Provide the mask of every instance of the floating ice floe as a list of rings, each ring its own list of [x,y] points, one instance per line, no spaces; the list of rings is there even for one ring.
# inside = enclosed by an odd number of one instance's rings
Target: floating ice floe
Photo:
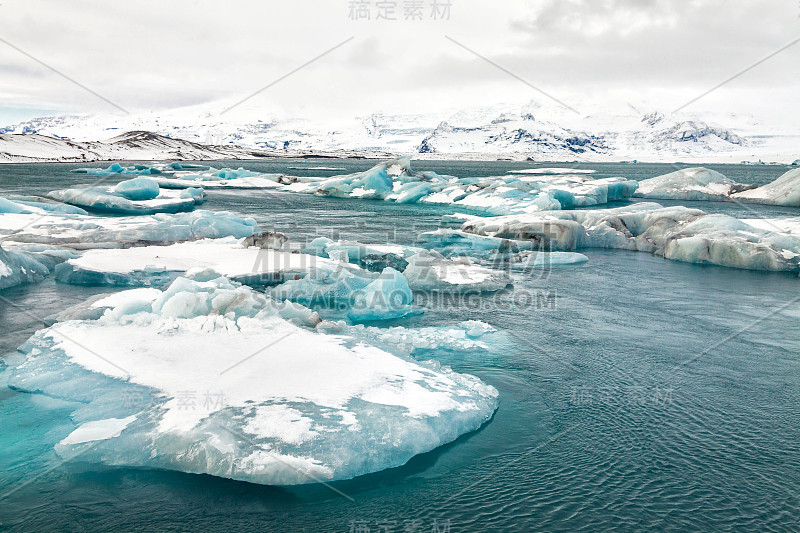
[[[765,204],[789,206],[800,206],[800,169],[792,169],[787,172],[771,183],[756,188],[733,194],[732,198],[737,200]]]
[[[0,198],[0,214],[46,214],[50,213],[57,214],[88,214],[85,210],[71,205],[49,201],[37,197],[23,196],[14,196],[6,198]]]
[[[588,262],[588,257],[582,254],[574,252],[562,252],[527,251],[523,251],[503,260],[505,265],[511,270],[528,272],[548,269],[568,265],[582,264]]]
[[[408,338],[399,331],[371,332],[366,327],[351,337],[346,328],[333,335],[321,333],[329,324],[318,320],[313,312],[294,304],[280,303],[223,278],[202,282],[179,278],[166,290],[141,289],[121,293],[94,304],[109,307],[100,318],[61,322],[38,332],[19,349],[27,358],[9,371],[9,385],[16,389],[82,403],[71,415],[78,426],[54,447],[60,456],[115,465],[157,468],[212,475],[263,484],[290,485],[349,478],[402,465],[416,454],[427,452],[478,428],[490,418],[497,406],[498,391],[472,376],[460,374],[432,362],[418,362],[366,343],[369,337]],[[475,342],[467,336],[487,334],[478,324],[459,328],[461,342]],[[429,342],[440,342],[429,332]]]
[[[415,172],[411,167],[411,161],[408,156],[378,164],[368,171],[342,176],[334,176],[307,183],[297,183],[285,190],[326,196],[382,200],[400,203],[414,203],[419,202],[454,205],[478,210],[491,214],[507,214],[596,205],[629,197],[637,187],[636,181],[619,178],[596,179],[575,173],[569,174],[511,175],[482,178],[461,178],[440,175],[433,172]]]
[[[69,189],[49,192],[48,196],[59,201],[100,212],[135,215],[145,215],[159,213],[176,213],[192,210],[198,204],[205,200],[205,195],[202,189],[196,188],[183,191],[161,191],[159,186],[153,179],[140,177],[122,182],[113,187],[93,187],[78,189]]]
[[[56,267],[56,279],[61,282],[86,285],[139,286],[161,286],[185,274],[216,277],[223,276],[236,281],[257,287],[277,285],[289,279],[305,277],[312,269],[335,271],[338,265],[335,261],[305,254],[246,246],[234,237],[207,239],[162,246],[143,246],[124,249],[99,249],[86,251],[80,257],[69,260]]]
[[[461,229],[467,232],[497,237],[534,241],[536,249],[567,251],[588,247],[617,248],[652,252],[670,259],[696,263],[707,263],[731,267],[758,270],[800,270],[800,236],[786,232],[763,229],[726,215],[710,215],[700,210],[679,206],[665,208],[655,203],[641,203],[625,207],[602,210],[575,210],[488,218],[466,222]]]
[[[701,167],[693,167],[679,170],[657,177],[640,181],[639,186],[633,196],[656,199],[723,201],[728,199],[733,194],[755,186],[738,183],[726,177],[719,172]]]
[[[251,218],[243,218],[228,212],[214,212],[200,210],[186,213],[112,218],[97,216],[71,215],[3,214],[0,218],[0,234],[7,241],[61,245],[77,249],[106,248],[120,248],[153,244],[166,244],[208,238],[217,238],[229,236],[240,238],[248,237],[258,231],[258,224]]]

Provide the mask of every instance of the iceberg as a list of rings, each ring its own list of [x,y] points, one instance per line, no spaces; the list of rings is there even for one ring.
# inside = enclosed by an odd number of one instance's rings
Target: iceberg
[[[756,186],[738,183],[726,177],[719,172],[701,167],[694,167],[675,171],[661,176],[640,181],[639,186],[633,196],[655,199],[725,201],[733,194]]]
[[[121,182],[114,187],[92,187],[80,189],[70,189],[48,192],[49,197],[62,202],[100,212],[134,215],[146,215],[158,213],[177,213],[191,210],[206,198],[201,190],[186,194],[170,191],[160,191],[159,185],[153,180],[146,178],[137,178]]]
[[[504,260],[504,264],[511,270],[515,271],[532,272],[541,270],[545,270],[566,265],[571,265],[580,264],[588,262],[588,257],[583,254],[572,252],[554,252],[532,251],[524,251]]]
[[[532,240],[540,250],[545,246],[554,251],[572,251],[578,248],[615,248],[651,252],[669,259],[755,270],[800,271],[800,236],[777,230],[781,228],[764,229],[726,215],[710,215],[700,210],[678,206],[665,208],[655,203],[641,203],[619,208],[600,210],[577,210],[488,218],[466,222],[462,227],[462,231],[495,237]]]
[[[0,219],[0,233],[6,242],[16,242],[61,245],[76,249],[111,248],[121,248],[154,244],[169,244],[186,241],[231,236],[238,238],[249,237],[258,231],[258,225],[251,217],[244,218],[229,212],[214,212],[200,210],[188,213],[126,217],[112,217],[69,215],[4,214]]]
[[[283,176],[279,174],[264,174],[247,170],[241,167],[235,170],[227,168],[217,169],[210,167],[195,166],[180,164],[176,167],[172,164],[175,172],[154,178],[162,188],[173,189],[180,189],[199,186],[206,189],[276,189],[281,187],[280,181]]]
[[[774,181],[766,185],[736,193],[731,196],[733,199],[756,203],[787,206],[800,206],[800,169],[792,169],[782,175]]]
[[[250,238],[241,243],[235,236],[216,239],[206,239],[163,246],[142,246],[123,249],[98,249],[85,251],[80,257],[68,260],[56,267],[55,271],[57,282],[82,285],[103,285],[131,287],[162,286],[181,276],[203,272],[205,276],[218,277],[222,276],[255,287],[278,285],[294,278],[304,278],[311,270],[320,269],[333,272],[337,267],[336,262],[311,255],[293,253],[285,251],[245,246]]]
[[[49,275],[50,271],[46,265],[31,254],[4,249],[0,244],[0,290],[26,283],[34,283],[40,281]]]
[[[432,249],[446,256],[473,256],[482,257],[493,256],[497,254],[516,253],[522,250],[532,250],[532,241],[504,239],[492,236],[478,235],[459,230],[441,228],[437,230],[420,234],[418,240],[425,249]]]
[[[81,168],[72,170],[71,172],[76,173],[101,176],[120,174],[124,175],[128,174],[139,175],[158,175],[163,174],[163,169],[164,165],[155,166],[137,165],[130,167],[124,167],[118,163],[114,163],[106,168]]]
[[[387,267],[383,270],[378,278],[370,283],[363,289],[354,293],[351,307],[347,316],[352,320],[364,322],[366,321],[387,320],[401,318],[414,312],[412,305],[413,295],[408,282],[404,275],[391,267]]]
[[[418,291],[471,292],[496,292],[504,289],[512,283],[506,272],[495,270],[473,263],[465,257],[449,259],[434,251],[424,251],[408,258],[408,266],[403,273],[412,289]]]
[[[303,251],[322,257],[328,257],[332,259],[352,263],[374,272],[381,272],[388,266],[402,271],[408,264],[407,258],[424,250],[422,248],[392,244],[364,244],[359,242],[342,240],[336,241],[323,237],[318,237],[307,244]]]
[[[287,300],[324,309],[327,314],[343,316],[356,321],[383,320],[399,318],[417,312],[412,306],[413,298],[408,282],[403,274],[388,266],[379,275],[345,262],[319,258],[313,258],[319,260],[312,263],[306,274],[298,274],[270,290],[269,294],[276,299]]]
[[[418,202],[459,206],[495,215],[529,212],[596,205],[629,197],[636,190],[637,182],[618,177],[595,179],[584,173],[564,173],[510,175],[481,178],[462,178],[440,175],[434,172],[417,172],[412,169],[410,157],[402,157],[376,165],[365,172],[294,183],[283,190],[326,196],[380,200],[401,203],[414,203]]]
[[[156,182],[147,178],[133,178],[135,179],[126,180],[119,183],[113,188],[113,192],[120,195],[129,200],[134,201],[141,201],[152,200],[158,197],[160,193],[160,188]]]
[[[402,465],[416,454],[427,452],[479,428],[490,419],[497,406],[498,392],[471,375],[459,374],[434,362],[420,362],[368,344],[369,328],[362,328],[360,336],[350,336],[346,329],[336,334],[324,334],[326,323],[308,319],[314,312],[274,300],[223,278],[201,282],[178,277],[166,290],[142,289],[121,293],[93,304],[105,309],[100,318],[64,321],[38,332],[19,349],[26,359],[8,370],[11,388],[81,403],[71,415],[77,427],[54,446],[58,455],[113,465],[157,468],[204,474],[270,485],[291,485],[345,479]],[[467,336],[488,334],[476,323],[460,328],[461,343],[480,342]],[[389,331],[385,335],[398,337],[401,333]]]

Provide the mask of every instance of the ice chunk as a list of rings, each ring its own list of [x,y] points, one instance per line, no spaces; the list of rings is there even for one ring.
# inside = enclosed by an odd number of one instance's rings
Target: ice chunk
[[[359,242],[342,240],[336,241],[323,237],[319,237],[311,241],[305,248],[306,252],[323,257],[327,257],[337,260],[356,264],[367,270],[381,272],[388,266],[399,270],[405,269],[408,263],[405,259],[423,250],[422,248],[392,244],[364,244]]]
[[[352,304],[357,293],[364,291],[371,283],[377,279],[378,275],[356,266],[335,260],[310,256],[304,256],[313,258],[309,263],[309,268],[303,273],[296,273],[293,277],[285,276],[288,280],[271,290],[270,294],[279,299],[287,299],[308,305],[321,306],[335,306],[346,309]],[[299,256],[301,254],[289,254]]]
[[[746,190],[732,195],[733,199],[757,203],[788,206],[800,206],[800,169],[792,169],[782,175],[774,181],[768,184],[750,190]]]
[[[82,424],[58,444],[62,446],[66,446],[79,444],[118,437],[122,432],[129,425],[136,419],[135,414],[125,418],[113,418],[88,422]]]
[[[156,182],[147,178],[135,178],[129,180],[123,181],[119,183],[113,188],[113,192],[118,194],[129,200],[136,201],[141,201],[152,200],[158,197],[160,193],[160,188]]]
[[[753,187],[735,182],[716,171],[700,167],[695,167],[679,170],[653,178],[640,181],[634,196],[657,199],[703,200],[712,201],[722,201],[728,199],[731,194]]]
[[[428,291],[461,291],[492,292],[504,289],[511,283],[507,273],[487,268],[473,263],[466,258],[447,259],[437,252],[433,251],[425,251],[408,258],[409,264],[403,274],[408,280],[409,285],[413,290]]]
[[[348,314],[349,318],[359,321],[382,320],[400,318],[409,314],[414,311],[411,305],[413,301],[413,296],[407,280],[404,275],[392,268],[385,268],[377,279],[373,281],[362,290],[355,292],[351,309]]]
[[[14,214],[31,213],[32,211],[28,209],[24,206],[15,202],[13,202],[4,198],[0,198],[0,213],[9,213]]]
[[[197,187],[190,187],[183,190],[179,193],[179,197],[182,198],[192,199],[196,205],[202,203],[206,200],[207,196],[204,189]]]
[[[25,283],[32,283],[40,281],[50,273],[49,269],[40,261],[31,254],[21,252],[6,250],[0,244],[0,290]]]
[[[72,415],[79,425],[73,433],[54,446],[59,454],[102,463],[203,473],[263,484],[290,485],[349,478],[401,465],[415,455],[435,448],[485,424],[497,407],[497,391],[475,378],[432,363],[420,363],[368,344],[369,334],[351,336],[346,330],[330,336],[283,319],[279,304],[248,288],[237,286],[222,278],[209,282],[197,282],[179,278],[166,290],[153,293],[149,303],[135,309],[112,307],[100,319],[65,321],[38,332],[19,350],[28,357],[9,371],[13,388],[82,403]],[[473,327],[460,330],[464,342],[479,343],[465,336]]]
[[[35,197],[25,196],[12,196],[7,198],[0,198],[0,214],[6,213],[11,214],[45,214],[49,213],[58,214],[88,214],[85,210],[77,207],[65,204],[48,201]]]
[[[584,263],[588,261],[588,257],[582,254],[573,252],[555,252],[533,251],[523,251],[506,259],[504,264],[508,266],[511,270],[517,271],[530,272],[544,270],[565,265],[571,265]]]
[[[470,255],[482,257],[487,256],[487,252],[514,253],[532,248],[532,241],[519,241],[469,233],[463,231],[450,229],[440,229],[435,231],[420,234],[418,238],[424,248],[433,249],[444,255]]]
[[[617,248],[653,252],[669,259],[756,270],[785,270],[794,271],[800,269],[800,236],[753,226],[726,215],[709,215],[700,210],[678,206],[665,208],[653,203],[641,203],[616,209],[566,211],[498,217],[465,222],[462,229],[476,234],[519,239],[529,239],[546,245],[552,250],[570,251],[582,247]]]
[[[304,277],[313,269],[336,270],[337,264],[331,260],[305,254],[297,254],[286,251],[246,247],[234,237],[208,239],[165,246],[145,246],[123,249],[100,249],[87,251],[80,257],[71,259],[56,267],[56,279],[60,282],[85,285],[154,286],[162,285],[189,272],[209,271],[212,278],[223,276],[256,287],[280,284],[295,277]]]
[[[265,231],[254,235],[253,235],[244,240],[242,244],[245,247],[250,247],[252,246],[264,249],[281,250],[288,239],[286,235],[280,232],[274,231]]]
[[[251,218],[243,218],[228,212],[213,212],[199,210],[191,213],[159,214],[147,216],[109,218],[97,216],[60,215],[8,214],[0,216],[0,235],[5,235],[5,241],[65,245],[76,249],[99,248],[119,248],[152,244],[168,244],[199,239],[232,236],[239,238],[247,237],[258,231],[258,224]]]

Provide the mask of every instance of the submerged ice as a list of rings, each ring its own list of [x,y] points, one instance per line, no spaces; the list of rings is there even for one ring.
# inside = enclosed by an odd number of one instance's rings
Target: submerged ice
[[[56,452],[68,458],[79,452],[83,460],[202,473],[265,484],[289,485],[348,478],[401,465],[413,456],[435,448],[483,425],[497,407],[497,391],[472,376],[459,374],[432,362],[419,362],[371,344],[406,338],[434,339],[449,333],[420,332],[344,326],[320,320],[316,313],[296,304],[275,300],[222,278],[201,281],[178,278],[166,289],[137,289],[113,295],[92,304],[104,312],[100,318],[64,321],[37,333],[20,350],[27,358],[12,370],[9,384],[16,389],[82,403],[72,414],[77,427],[56,445]],[[452,348],[473,348],[491,328],[477,323],[455,328]],[[196,403],[187,409],[187,391],[194,391]],[[201,402],[202,395],[212,395],[213,401]]]

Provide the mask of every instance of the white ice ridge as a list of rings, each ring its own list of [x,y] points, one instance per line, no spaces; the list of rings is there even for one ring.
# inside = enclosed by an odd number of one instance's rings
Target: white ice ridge
[[[415,172],[411,167],[410,157],[402,157],[379,164],[367,171],[343,176],[335,176],[308,182],[298,182],[285,186],[284,190],[327,196],[382,200],[400,203],[412,203],[421,202],[439,204],[450,204],[474,209],[491,214],[509,214],[604,204],[609,201],[619,200],[629,197],[637,187],[637,181],[620,178],[593,179],[584,173],[524,175],[510,175],[479,178],[461,178],[440,175],[434,172]]]
[[[726,215],[716,214],[711,215],[699,210],[679,206],[665,208],[655,203],[640,203],[619,208],[600,210],[576,210],[486,218],[465,222],[462,228],[465,232],[504,238],[532,241],[537,249],[546,248],[559,251],[569,251],[586,247],[616,248],[652,252],[670,259],[696,263],[707,263],[730,267],[758,270],[789,271],[800,271],[800,236],[783,230],[779,221],[770,228],[769,219],[756,226]]]
[[[133,215],[143,215],[159,213],[173,213],[190,211],[198,204],[204,202],[206,195],[202,188],[191,187],[181,191],[161,190],[157,182],[143,176],[123,181],[112,187],[100,187],[74,188],[49,192],[49,197],[65,203],[97,211]]]
[[[735,182],[716,171],[700,167],[694,167],[679,170],[663,175],[640,181],[639,186],[633,196],[656,199],[723,201],[728,199],[733,194],[755,186]]]
[[[318,314],[297,304],[279,302],[223,278],[202,282],[179,278],[166,290],[138,289],[117,295],[101,305],[113,305],[97,320],[68,320],[38,332],[19,350],[28,357],[10,372],[9,384],[14,388],[83,403],[72,415],[79,427],[55,446],[58,453],[109,464],[161,468],[219,476],[265,484],[288,485],[349,478],[405,464],[412,456],[435,448],[483,425],[497,408],[497,391],[473,376],[460,374],[432,362],[417,362],[368,343],[380,336],[378,328],[354,328],[351,336],[347,326],[320,321]],[[477,322],[458,328],[461,344],[492,329]],[[404,335],[388,330],[389,338]],[[417,337],[409,329],[407,338]],[[337,334],[321,333],[333,329]]]
[[[0,218],[0,235],[7,241],[62,245],[77,249],[104,248],[120,248],[153,244],[166,244],[198,239],[233,236],[241,239],[258,232],[258,224],[250,217],[243,218],[228,212],[214,212],[198,210],[191,213],[159,214],[147,216],[111,217],[76,215],[3,214]]]

